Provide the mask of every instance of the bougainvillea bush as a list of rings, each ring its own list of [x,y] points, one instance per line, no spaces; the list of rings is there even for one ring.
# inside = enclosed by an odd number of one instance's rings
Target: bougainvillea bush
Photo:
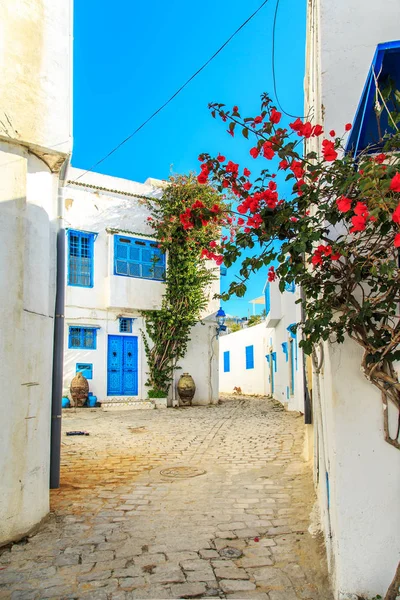
[[[385,135],[376,148],[369,147],[356,157],[344,151],[344,139],[352,124],[344,125],[342,132],[324,131],[322,126],[297,118],[286,128],[281,126],[281,115],[267,95],[262,95],[259,115],[244,118],[236,105],[230,111],[222,104],[213,103],[209,106],[213,117],[220,117],[231,136],[242,135],[249,140],[249,164],[240,165],[222,156],[213,157],[205,153],[200,155],[201,167],[198,182],[202,185],[210,185],[233,202],[234,209],[223,216],[230,219],[230,234],[217,245],[204,246],[202,254],[228,266],[240,258],[244,250],[253,249],[255,254],[242,260],[240,280],[232,282],[224,300],[233,294],[244,296],[248,277],[265,265],[269,266],[268,280],[278,279],[281,292],[292,281],[301,286],[304,319],[296,325],[302,332],[300,345],[308,355],[316,344],[326,340],[342,343],[347,335],[363,348],[362,368],[365,375],[381,392],[384,405],[385,440],[399,449],[399,431],[389,434],[387,405],[389,400],[400,410],[400,386],[395,364],[400,358],[400,321],[399,317],[400,279],[398,252],[400,245],[400,135]],[[193,210],[187,222],[192,227],[201,229],[206,213],[200,208]],[[278,171],[283,173],[291,191],[288,195],[282,195],[276,182]],[[304,148],[314,147],[316,151],[302,153]],[[259,175],[253,178],[252,171],[255,167]]]
[[[143,310],[146,332],[143,337],[149,370],[147,384],[151,389],[151,397],[167,396],[178,361],[185,356],[192,328],[198,321],[209,300],[209,287],[215,276],[214,270],[202,260],[204,247],[209,248],[209,254],[219,265],[222,260],[212,250],[220,236],[220,228],[228,217],[220,195],[208,185],[200,185],[194,176],[172,176],[163,191],[162,199],[148,198],[143,200],[150,213],[148,221],[153,230],[161,250],[167,254],[167,267],[164,292],[161,310]],[[202,219],[194,219],[193,214],[202,210]]]

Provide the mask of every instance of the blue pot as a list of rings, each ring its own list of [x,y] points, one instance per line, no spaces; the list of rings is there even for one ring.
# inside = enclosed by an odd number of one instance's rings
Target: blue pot
[[[70,400],[66,397],[62,397],[62,408],[69,408],[70,406]]]
[[[97,397],[89,393],[87,403],[89,407],[95,407],[95,406],[97,402]]]

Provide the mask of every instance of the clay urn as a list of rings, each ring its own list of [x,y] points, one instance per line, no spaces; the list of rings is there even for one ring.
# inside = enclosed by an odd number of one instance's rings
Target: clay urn
[[[83,373],[78,372],[71,382],[70,390],[73,403],[74,407],[82,407],[86,403],[88,396],[89,389],[89,385],[87,379],[81,374]]]
[[[189,373],[183,373],[180,378],[177,387],[177,389],[182,406],[190,406],[193,398],[195,394],[196,388],[195,383],[192,377]]]

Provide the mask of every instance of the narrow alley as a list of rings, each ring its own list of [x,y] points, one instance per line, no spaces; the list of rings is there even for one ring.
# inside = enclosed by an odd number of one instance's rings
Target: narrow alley
[[[227,398],[215,406],[170,410],[115,410],[87,409],[64,411],[63,423],[61,488],[52,492],[52,514],[36,535],[2,551],[0,558],[0,599],[19,600],[57,598],[86,598],[104,600],[211,597],[269,600],[330,600],[323,547],[308,532],[310,514],[314,500],[311,470],[303,460],[303,418],[297,414],[285,412],[279,404],[267,399]],[[90,436],[66,436],[65,431],[86,430]]]

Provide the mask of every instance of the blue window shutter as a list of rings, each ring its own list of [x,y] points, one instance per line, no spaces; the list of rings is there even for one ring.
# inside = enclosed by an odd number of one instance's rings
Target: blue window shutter
[[[162,281],[165,276],[165,254],[158,247],[156,242],[149,240],[145,240],[123,236],[115,236],[114,241],[114,274],[124,276]]]
[[[245,350],[246,362],[246,369],[253,369],[254,367],[254,349],[253,345],[249,345],[251,346],[246,346]]]
[[[230,353],[229,351],[225,351],[223,355],[224,361],[224,372],[230,372]]]
[[[91,363],[77,363],[76,366],[76,373],[80,372],[87,379],[92,379],[93,377],[93,364]]]
[[[126,318],[120,317],[119,320],[119,331],[122,333],[132,333],[132,327],[133,319],[131,318]]]
[[[94,279],[93,275],[94,259],[94,234],[75,230],[68,230],[68,285],[82,287],[93,287]]]
[[[270,285],[268,282],[265,289],[265,299],[266,315],[268,315],[271,309],[270,289]]]
[[[275,373],[277,370],[277,356],[276,352],[272,352],[272,356],[274,368]]]
[[[285,355],[286,359],[286,362],[288,362],[288,342],[284,342],[280,345],[282,346],[282,350]]]
[[[72,349],[96,349],[97,339],[97,329],[93,327],[81,327],[69,326],[69,338],[68,347]]]

